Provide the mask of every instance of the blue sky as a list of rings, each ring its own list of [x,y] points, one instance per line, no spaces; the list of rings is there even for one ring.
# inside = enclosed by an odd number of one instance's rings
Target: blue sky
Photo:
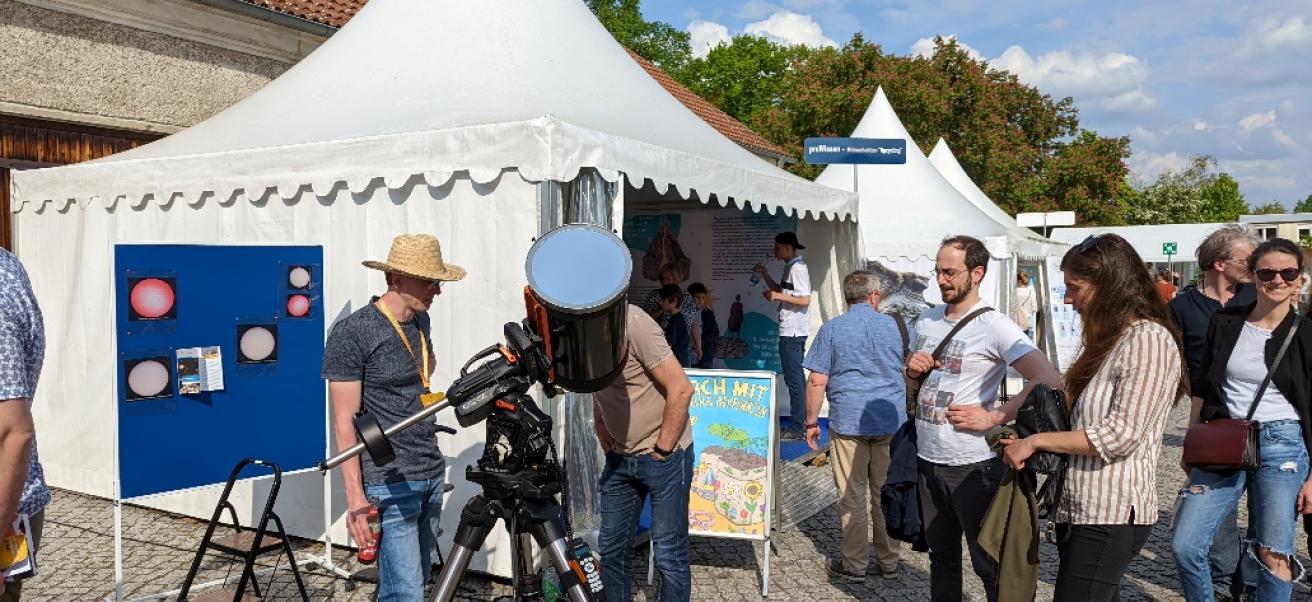
[[[1236,178],[1251,205],[1278,200],[1289,206],[1312,193],[1312,0],[1137,2],[1123,0],[1023,2],[1015,0],[646,0],[643,14],[689,31],[701,52],[719,40],[745,32],[808,45],[841,45],[857,31],[895,54],[911,54],[930,47],[934,35],[954,36],[995,67],[1004,67],[1054,97],[1072,96],[1080,110],[1081,125],[1105,135],[1130,136],[1133,141],[1130,163],[1134,176],[1150,183],[1162,170],[1183,167],[1191,154],[1212,154]]]

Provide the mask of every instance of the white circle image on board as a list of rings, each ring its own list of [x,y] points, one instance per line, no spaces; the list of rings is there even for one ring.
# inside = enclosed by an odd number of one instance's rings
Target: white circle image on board
[[[168,368],[158,361],[149,360],[138,363],[133,367],[128,376],[128,387],[136,397],[152,397],[159,396],[169,384],[169,373]]]
[[[289,271],[289,283],[291,287],[299,289],[306,288],[310,283],[310,273],[308,269],[301,267],[295,267]]]
[[[252,361],[262,361],[267,359],[273,354],[276,342],[274,336],[268,329],[261,327],[253,327],[243,333],[239,342],[241,353]]]

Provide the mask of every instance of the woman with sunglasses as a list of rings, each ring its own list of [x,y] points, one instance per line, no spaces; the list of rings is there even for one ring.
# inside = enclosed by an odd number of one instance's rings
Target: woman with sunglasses
[[[1273,239],[1258,246],[1247,261],[1257,285],[1257,301],[1250,305],[1224,309],[1211,319],[1201,366],[1204,388],[1193,393],[1204,399],[1200,416],[1203,421],[1219,418],[1246,418],[1253,403],[1257,405],[1252,419],[1260,423],[1260,468],[1254,471],[1215,472],[1194,468],[1176,514],[1172,548],[1187,600],[1210,601],[1214,595],[1207,558],[1218,522],[1236,507],[1241,494],[1247,487],[1251,512],[1249,520],[1254,536],[1245,559],[1258,565],[1256,601],[1290,600],[1296,563],[1293,559],[1297,513],[1312,513],[1312,481],[1308,481],[1312,426],[1312,324],[1294,308],[1305,276],[1302,251],[1290,240]],[[1297,321],[1299,329],[1259,399],[1259,391],[1280,346]]]
[[[1110,234],[1089,238],[1066,253],[1061,262],[1067,300],[1083,318],[1083,350],[1065,374],[1066,397],[1071,407],[1071,431],[1039,433],[1022,439],[1004,439],[1004,462],[1019,470],[1037,450],[1068,454],[1068,468],[1055,512],[1060,564],[1053,599],[1063,601],[1118,600],[1120,580],[1145,543],[1158,516],[1156,474],[1165,426],[1172,405],[1187,394],[1180,342],[1167,308],[1137,253],[1124,238]]]

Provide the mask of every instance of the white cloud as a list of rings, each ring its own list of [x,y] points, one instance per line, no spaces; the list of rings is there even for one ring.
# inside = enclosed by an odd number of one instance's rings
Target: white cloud
[[[1131,171],[1143,181],[1149,183],[1155,181],[1160,174],[1167,171],[1181,171],[1187,168],[1191,163],[1190,159],[1175,152],[1163,153],[1156,153],[1145,151],[1136,151],[1130,156],[1129,163]]]
[[[1065,19],[1058,17],[1050,20],[1041,25],[1040,28],[1050,31],[1058,31],[1064,29],[1068,24]]]
[[[1091,101],[1110,111],[1143,111],[1156,106],[1158,100],[1144,89],[1150,70],[1147,64],[1132,55],[1116,52],[1097,54],[1076,54],[1063,50],[1032,56],[1020,45],[1012,45],[999,58],[989,61],[993,67],[1010,71],[1024,81],[1056,96],[1073,96],[1082,101]]]
[[[1135,126],[1131,133],[1132,139],[1136,141],[1140,141],[1150,145],[1156,145],[1159,139],[1156,133],[1141,126]]]
[[[696,20],[688,24],[687,31],[691,37],[692,52],[695,57],[702,58],[706,56],[710,50],[721,44],[728,44],[731,40],[728,28],[722,24],[710,21]]]
[[[791,45],[799,44],[814,47],[837,47],[836,42],[824,34],[820,25],[810,16],[787,11],[777,11],[764,20],[750,23],[745,27],[744,32],[750,35],[765,37],[774,41]]]
[[[1297,114],[1297,106],[1291,98],[1285,98],[1280,105],[1280,112],[1287,116]]]
[[[936,47],[934,37],[927,37],[917,40],[912,46],[910,52],[912,56],[917,56],[927,58],[931,58]],[[947,39],[956,40],[959,47],[965,51],[967,55],[976,60],[983,60],[984,57],[974,48],[958,40],[956,34],[951,34],[946,36],[941,36]]]
[[[1249,23],[1241,50],[1246,54],[1267,50],[1286,48],[1296,48],[1312,44],[1312,28],[1306,24],[1301,16],[1295,16],[1284,20],[1274,17],[1265,17],[1256,19]]]
[[[1276,118],[1276,114],[1274,110],[1252,114],[1239,120],[1238,124],[1241,130],[1246,134],[1250,134],[1257,129],[1274,125]]]
[[[1210,124],[1205,121],[1200,119],[1195,119],[1192,124],[1192,129],[1195,131],[1210,131],[1217,128],[1218,126]]]

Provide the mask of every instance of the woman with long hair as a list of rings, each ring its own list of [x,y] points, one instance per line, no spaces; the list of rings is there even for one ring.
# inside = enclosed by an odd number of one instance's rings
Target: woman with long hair
[[[1156,474],[1166,420],[1172,405],[1188,393],[1179,338],[1166,308],[1137,252],[1120,236],[1107,234],[1089,238],[1067,252],[1060,263],[1066,288],[1065,300],[1081,315],[1084,326],[1082,351],[1065,374],[1065,394],[1071,409],[1072,431],[1036,434],[1022,439],[1004,439],[1004,462],[1019,470],[1037,450],[1068,454],[1068,468],[1055,513],[1060,562],[1054,600],[1117,600],[1121,577],[1147,540],[1158,513]]]
[[[1235,508],[1242,493],[1248,491],[1253,540],[1246,560],[1258,559],[1256,601],[1289,600],[1295,576],[1294,545],[1297,513],[1312,513],[1312,483],[1309,479],[1309,450],[1312,446],[1312,322],[1298,315],[1295,305],[1305,276],[1302,252],[1291,240],[1273,239],[1258,246],[1249,257],[1248,266],[1257,285],[1257,300],[1254,304],[1221,310],[1211,319],[1200,369],[1203,390],[1193,392],[1204,399],[1200,419],[1246,418],[1252,409],[1253,419],[1260,424],[1260,467],[1253,471],[1216,472],[1194,468],[1175,517],[1172,547],[1186,597],[1191,602],[1212,600],[1214,595],[1207,557],[1219,522]],[[1298,327],[1284,357],[1270,370],[1278,351],[1297,322]],[[1273,374],[1265,390],[1261,386],[1269,372]]]

